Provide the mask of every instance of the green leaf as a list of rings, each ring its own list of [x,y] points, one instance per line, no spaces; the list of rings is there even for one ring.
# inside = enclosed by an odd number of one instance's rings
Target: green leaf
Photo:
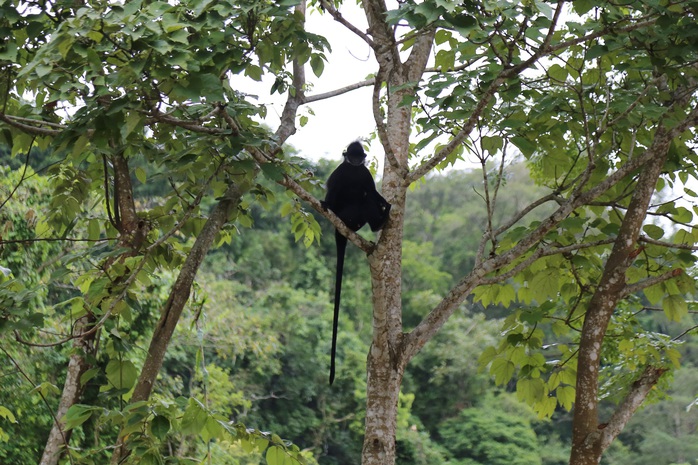
[[[189,434],[201,434],[208,420],[209,415],[200,402],[194,398],[190,398],[188,404],[181,421],[182,432]]]
[[[311,68],[316,77],[320,77],[322,75],[324,68],[324,61],[321,55],[317,54],[313,54],[310,59]]]
[[[12,423],[17,423],[16,419],[13,413],[7,408],[1,405],[0,406],[0,417],[2,417],[8,420]]]
[[[492,304],[496,301],[499,291],[499,286],[494,284],[484,285],[478,287],[473,291],[473,295],[474,301],[479,302],[486,307]]]
[[[96,407],[80,404],[74,404],[69,408],[64,417],[65,423],[65,429],[68,430],[72,429],[82,424],[89,419]]]
[[[538,147],[537,145],[526,138],[518,136],[511,138],[511,142],[520,150],[523,155],[527,158],[531,157],[535,152]]]
[[[479,366],[483,368],[487,366],[498,354],[495,348],[491,346],[487,346],[479,358],[478,361]]]
[[[553,79],[557,81],[564,82],[568,75],[568,73],[566,69],[558,64],[553,64],[547,71],[548,75]]]
[[[692,228],[692,232],[684,229],[679,229],[675,234],[673,239],[673,243],[678,244],[695,244],[698,240],[698,231],[696,228]]]
[[[224,430],[218,420],[209,414],[203,429],[201,430],[200,434],[203,440],[207,442],[215,438],[220,437]]]
[[[539,378],[525,378],[517,380],[516,387],[517,397],[526,403],[533,404],[542,400],[545,393],[545,383]]]
[[[151,422],[150,427],[152,432],[154,436],[161,440],[163,440],[169,431],[170,429],[170,422],[168,418],[164,416],[160,415],[156,415]]]
[[[497,295],[497,303],[505,307],[509,307],[512,302],[516,299],[516,291],[513,285],[509,284],[500,285],[498,294]]]
[[[515,369],[515,365],[510,361],[502,358],[498,358],[493,360],[490,368],[490,372],[495,378],[495,384],[500,385],[507,383],[512,377],[514,373]]]
[[[121,128],[121,135],[123,139],[126,139],[136,128],[140,126],[143,120],[143,116],[139,113],[134,111],[135,112],[129,112],[125,115],[124,122],[125,123]]]
[[[262,79],[263,72],[261,68],[259,66],[253,65],[249,65],[245,67],[245,69],[244,74],[254,80],[260,82]]]
[[[4,50],[0,52],[0,60],[13,62],[16,61],[17,57],[18,48],[16,42],[7,42],[5,46],[4,45]]]
[[[92,241],[98,240],[100,236],[101,230],[100,221],[96,219],[90,219],[88,222],[88,239]]]
[[[146,174],[145,170],[141,167],[137,167],[135,170],[135,175],[138,180],[141,184],[146,184]]]
[[[557,403],[557,398],[550,396],[543,398],[540,402],[535,404],[535,409],[540,419],[547,418],[551,417],[555,410]]]
[[[662,298],[665,294],[663,285],[660,283],[647,287],[643,289],[643,293],[650,303],[654,305],[658,303]]]
[[[557,294],[559,288],[560,274],[560,270],[551,267],[543,270],[534,276],[529,283],[535,299],[539,302],[543,302]]]
[[[688,314],[688,306],[686,301],[684,297],[680,295],[670,295],[663,298],[662,305],[664,312],[669,320],[678,322],[685,316]]]
[[[575,387],[567,385],[563,386],[560,386],[555,390],[557,398],[559,404],[568,411],[571,411],[575,398]]]
[[[453,69],[455,64],[456,54],[455,50],[450,49],[448,50],[439,50],[436,55],[435,60],[435,66],[440,69],[445,70]]]
[[[564,366],[566,367],[558,373],[560,373],[560,380],[564,383],[570,385],[576,385],[576,370],[568,366]]]
[[[681,353],[677,350],[673,348],[667,348],[665,352],[667,357],[675,368],[680,368],[680,363]]]
[[[94,378],[100,371],[101,370],[97,367],[89,369],[82,374],[80,378],[80,385],[83,386],[90,380]]]
[[[657,240],[661,238],[664,234],[664,230],[660,227],[652,224],[648,224],[643,226],[643,231],[651,238]]]
[[[496,136],[483,136],[481,139],[481,145],[483,149],[488,152],[492,155],[495,155],[503,146],[503,138]]]
[[[439,29],[436,33],[434,38],[435,42],[436,45],[440,45],[452,39],[452,34],[449,30]]]
[[[284,171],[282,166],[278,164],[274,163],[265,163],[261,165],[261,169],[265,177],[273,181],[281,181],[284,176]]]
[[[106,370],[107,379],[114,388],[121,390],[128,390],[132,388],[137,380],[138,372],[134,364],[130,361],[126,360],[124,361],[116,359],[111,359],[107,365]]]
[[[276,445],[272,445],[272,446],[268,448],[265,457],[268,465],[284,465],[287,463],[291,463],[288,456],[284,450],[284,449]]]
[[[587,52],[586,57],[587,60],[592,60],[608,53],[608,46],[604,45],[594,44],[596,45],[591,46]]]

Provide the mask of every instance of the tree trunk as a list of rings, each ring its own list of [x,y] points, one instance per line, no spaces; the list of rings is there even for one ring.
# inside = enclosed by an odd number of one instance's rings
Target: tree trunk
[[[240,183],[231,183],[223,196],[214,208],[187,257],[162,311],[161,316],[154,331],[144,364],[129,403],[133,403],[148,400],[150,396],[170,341],[188,298],[197,272],[205,256],[212,245],[216,235],[230,218],[232,213],[237,207],[243,194],[253,185],[245,180]],[[122,435],[120,435],[110,462],[115,465],[128,455],[128,450],[124,443]]]
[[[395,445],[397,412],[399,393],[404,370],[402,359],[401,279],[401,240],[404,206],[404,191],[401,199],[392,199],[394,213],[391,217],[391,223],[382,234],[378,245],[369,258],[372,278],[373,310],[373,339],[367,359],[367,397],[365,431],[362,458],[363,465],[380,465],[393,464],[395,460]]]
[[[395,463],[395,447],[399,393],[406,363],[403,344],[401,291],[402,269],[402,243],[408,170],[412,107],[403,103],[403,97],[413,95],[417,88],[408,85],[419,81],[426,66],[434,35],[433,29],[417,37],[407,61],[402,62],[393,30],[385,21],[386,5],[383,0],[363,0],[362,4],[366,15],[379,69],[375,80],[373,96],[373,112],[379,138],[385,152],[385,162],[382,184],[383,194],[392,205],[390,220],[382,232],[377,246],[369,256],[372,280],[373,308],[373,338],[367,361],[367,398],[365,432],[362,456],[362,465],[391,465]],[[387,102],[384,108],[381,94],[384,83],[387,89]],[[382,117],[387,108],[387,118]]]
[[[55,415],[55,419],[48,437],[41,460],[39,465],[56,465],[60,458],[64,454],[73,430],[64,431],[65,424],[63,417],[71,406],[78,402],[83,389],[80,383],[80,378],[90,366],[87,360],[89,356],[94,355],[95,347],[95,339],[97,332],[92,332],[86,336],[75,338],[73,345],[73,353],[70,357],[65,381],[59,405]],[[86,315],[77,320],[74,329],[75,334],[84,333],[94,322],[94,318],[90,315]]]
[[[653,157],[643,166],[627,211],[598,286],[589,303],[582,330],[579,351],[571,456],[569,465],[596,465],[600,462],[602,454],[622,430],[639,403],[625,400],[614,414],[615,423],[601,424],[598,415],[598,386],[602,344],[612,315],[619,301],[623,297],[626,284],[626,272],[636,255],[638,237],[648,210],[650,201],[669,150],[671,138],[663,128],[659,128],[653,144],[648,150],[653,151]],[[653,379],[655,384],[662,372],[651,378],[644,376],[645,382],[639,384],[645,386]],[[629,397],[638,398],[638,382],[630,392]],[[630,405],[634,405],[633,410],[629,413],[622,410]],[[640,403],[649,391],[649,387],[641,397]]]

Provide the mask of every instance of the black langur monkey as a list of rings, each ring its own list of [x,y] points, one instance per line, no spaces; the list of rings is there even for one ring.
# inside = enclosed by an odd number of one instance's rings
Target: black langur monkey
[[[332,173],[328,179],[326,196],[322,206],[331,210],[353,231],[357,231],[367,223],[373,231],[378,231],[383,227],[388,218],[391,206],[380,194],[376,189],[373,178],[369,170],[364,164],[366,154],[360,142],[356,141],[351,143],[343,153],[344,160]],[[333,328],[331,352],[331,361],[329,382],[331,386],[335,376],[335,360],[339,310],[344,261],[347,238],[335,229],[337,256]]]

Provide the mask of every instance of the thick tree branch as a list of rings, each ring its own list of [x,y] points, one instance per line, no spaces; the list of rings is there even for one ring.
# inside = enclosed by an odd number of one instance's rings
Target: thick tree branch
[[[201,232],[197,237],[190,251],[170,292],[169,297],[162,310],[160,319],[155,328],[141,372],[132,394],[131,403],[147,400],[150,396],[173,333],[188,299],[194,279],[203,260],[211,246],[217,234],[230,218],[237,207],[243,194],[247,192],[252,185],[250,181],[243,180],[239,182],[231,182],[223,195],[213,209]],[[115,465],[121,462],[122,458],[126,456],[127,452],[124,446],[124,440],[121,436],[113,453],[111,463]]]
[[[630,160],[603,180],[584,192],[575,191],[568,200],[564,201],[557,210],[539,224],[537,228],[519,241],[514,247],[503,254],[490,257],[482,262],[475,270],[466,276],[449,291],[441,302],[404,338],[404,352],[406,359],[412,358],[438,330],[475,287],[481,284],[487,275],[513,262],[524,254],[571,213],[576,209],[594,200],[634,171],[658,157],[664,157],[664,150],[671,140],[698,122],[698,108],[693,108],[683,121],[670,130],[657,131],[652,147]]]
[[[375,247],[375,243],[364,238],[357,233],[351,230],[335,213],[328,209],[324,209],[320,201],[313,196],[288,175],[285,175],[283,180],[279,181],[280,184],[293,192],[300,198],[308,203],[317,211],[332,223],[335,228],[350,241],[367,254],[372,253]]]
[[[338,96],[352,91],[360,88],[372,86],[375,82],[375,78],[371,78],[363,81],[348,85],[344,87],[323,93],[319,94],[311,95],[305,97],[304,103],[311,103],[317,101],[323,100]]]
[[[541,46],[525,61],[502,70],[483,93],[480,99],[460,131],[455,135],[451,141],[435,154],[423,162],[411,172],[408,179],[413,182],[426,175],[447,158],[471,133],[484,110],[490,102],[499,88],[506,80],[519,74],[524,70],[529,68],[543,57],[550,56],[571,46],[592,41],[608,34],[627,33],[654,24],[655,18],[644,20],[622,27],[617,27],[620,23],[628,21],[626,19],[622,20],[597,32],[556,44],[550,45],[566,0],[559,0],[555,13],[547,34]]]
[[[603,434],[599,435],[598,426],[598,385],[602,346],[611,316],[626,288],[626,272],[636,255],[637,240],[661,171],[667,156],[672,138],[666,137],[667,131],[663,126],[657,129],[651,151],[656,154],[643,166],[627,211],[621,224],[620,230],[597,287],[589,302],[583,325],[579,348],[572,444],[571,463],[587,463],[595,459],[597,463],[606,447]]]
[[[623,430],[635,412],[644,401],[651,390],[657,383],[661,377],[667,370],[663,368],[648,366],[638,380],[634,382],[629,392],[623,401],[616,409],[606,426],[599,430],[599,445],[602,450],[606,450],[612,442]]]

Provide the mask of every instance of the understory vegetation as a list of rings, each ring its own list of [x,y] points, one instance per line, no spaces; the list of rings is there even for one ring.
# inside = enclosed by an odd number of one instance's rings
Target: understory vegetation
[[[331,225],[318,218],[324,229],[320,243],[308,248],[294,240],[287,219],[278,214],[286,201],[282,190],[272,186],[265,207],[250,205],[249,218],[254,230],[244,235],[234,233],[207,258],[166,357],[154,395],[156,408],[149,433],[161,439],[177,463],[193,463],[208,456],[214,464],[252,464],[273,462],[260,448],[226,437],[205,423],[209,417],[272,433],[296,444],[310,464],[355,464],[360,460],[365,402],[365,364],[370,342],[370,279],[364,255],[353,246],[348,251],[340,326],[337,379],[331,388],[327,383],[331,321],[331,285],[334,277],[335,255]],[[552,419],[543,419],[517,397],[516,378],[497,386],[494,375],[477,359],[489,347],[496,347],[511,312],[526,311],[526,305],[514,303],[511,309],[468,301],[408,367],[400,399],[396,459],[402,465],[507,465],[563,465],[568,461],[571,415],[560,405]],[[429,179],[409,193],[404,246],[403,298],[405,327],[415,324],[449,286],[473,266],[473,251],[486,216],[477,188],[477,173],[453,170]],[[71,257],[89,248],[86,260],[100,253],[99,242],[41,242],[40,226],[51,212],[50,168],[35,174],[31,166],[20,188],[11,192],[25,168],[3,170],[1,220],[3,241],[0,264],[27,285],[25,307],[15,309],[29,319],[26,309],[34,309],[45,327],[64,333],[76,308],[70,308],[70,297],[81,284],[67,279],[64,285],[46,279],[87,263],[71,263]],[[132,388],[150,332],[174,275],[164,272],[155,274],[126,313],[99,338],[93,369],[84,377],[85,393],[81,409],[73,409],[67,424],[74,427],[72,446],[77,456],[82,449],[93,451],[79,463],[104,463],[116,433],[109,418],[124,407],[122,396]],[[71,344],[42,348],[33,346],[4,333],[0,356],[0,463],[38,463],[64,381]],[[691,408],[698,384],[698,347],[694,337],[678,347],[682,357],[669,392],[654,395],[649,405],[639,412],[601,462],[608,465],[695,464],[698,453],[698,407]],[[500,202],[510,214],[540,194],[521,164],[510,166]],[[678,325],[649,304],[635,316],[645,332],[637,339],[677,335],[696,321],[693,312]],[[168,186],[165,174],[148,173],[147,183],[135,185],[139,203],[155,202]],[[322,161],[311,168],[318,179],[324,179],[337,161]],[[57,338],[47,329],[32,341],[48,343]],[[36,170],[46,166],[48,155],[31,160]],[[602,405],[612,406],[615,392],[610,388]],[[145,454],[140,463],[160,463],[155,455]],[[470,202],[460,202],[462,192],[469,192]],[[551,348],[549,363],[560,353]],[[72,232],[87,238],[90,230]],[[8,166],[18,161],[5,157]]]

